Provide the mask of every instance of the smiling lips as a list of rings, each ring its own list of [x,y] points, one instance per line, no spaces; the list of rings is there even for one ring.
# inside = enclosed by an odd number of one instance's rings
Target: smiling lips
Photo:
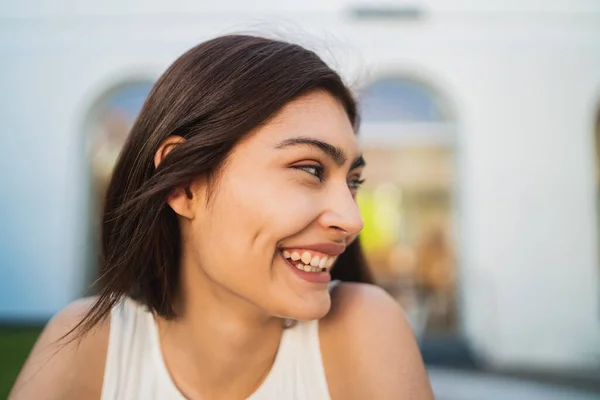
[[[290,249],[282,251],[283,257],[298,269],[307,272],[325,272],[329,271],[336,260],[337,256],[317,252],[305,249]]]

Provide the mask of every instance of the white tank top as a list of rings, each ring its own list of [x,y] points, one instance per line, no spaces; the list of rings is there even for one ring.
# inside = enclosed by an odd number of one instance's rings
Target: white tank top
[[[109,340],[101,400],[184,400],[185,398],[174,384],[164,362],[159,342],[158,331],[152,314],[142,305],[127,297],[112,308],[111,315]],[[319,344],[318,320],[304,322],[299,322],[294,326],[284,330],[273,366],[262,384],[247,400],[330,400]],[[330,285],[330,290],[339,282],[333,281]]]

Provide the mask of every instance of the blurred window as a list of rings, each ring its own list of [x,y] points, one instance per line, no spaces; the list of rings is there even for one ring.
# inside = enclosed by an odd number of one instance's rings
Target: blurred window
[[[410,79],[400,78],[387,78],[376,81],[366,89],[361,97],[360,105],[363,121],[368,122],[443,122],[451,119],[449,112],[434,91],[419,82]]]
[[[86,133],[88,140],[88,154],[91,164],[94,183],[98,190],[98,196],[102,196],[118,155],[141,108],[152,86],[152,82],[142,81],[123,84],[109,91],[96,102],[91,111]]]
[[[443,97],[426,85],[410,79],[399,77],[379,80],[367,88],[360,97],[363,123],[360,133],[367,166],[365,170],[366,184],[357,198],[366,224],[361,236],[366,255],[377,282],[401,302],[418,334],[433,332],[454,333],[457,321],[456,299],[456,252],[454,247],[455,213],[454,194],[456,190],[455,157],[456,130],[453,118]]]
[[[115,164],[122,147],[133,125],[154,82],[146,80],[136,80],[123,83],[108,90],[95,101],[88,114],[87,122],[84,128],[87,144],[86,154],[90,173],[90,195],[88,205],[89,214],[88,245],[85,291],[98,277],[97,252],[99,242],[100,220],[106,190]]]

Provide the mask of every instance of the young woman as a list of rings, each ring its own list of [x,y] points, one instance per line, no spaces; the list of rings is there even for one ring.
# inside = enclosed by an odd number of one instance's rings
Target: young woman
[[[14,399],[313,399],[432,399],[432,393],[413,334],[396,301],[371,283],[356,237],[364,226],[355,199],[364,165],[357,143],[358,116],[354,98],[338,76],[313,52],[293,44],[251,36],[224,36],[201,44],[180,57],[157,82],[146,101],[119,158],[106,197],[102,237],[102,291],[98,297],[76,301],[57,314],[44,329],[10,395]]]

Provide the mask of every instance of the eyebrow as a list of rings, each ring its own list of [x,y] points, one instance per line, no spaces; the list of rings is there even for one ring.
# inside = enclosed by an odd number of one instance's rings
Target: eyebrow
[[[320,140],[302,137],[293,138],[287,139],[277,144],[276,148],[281,149],[293,146],[309,146],[317,148],[320,150],[333,160],[335,164],[341,167],[348,159],[346,153],[340,148]],[[360,167],[362,167],[366,165],[365,161],[362,155],[359,155],[351,164],[350,170]]]

